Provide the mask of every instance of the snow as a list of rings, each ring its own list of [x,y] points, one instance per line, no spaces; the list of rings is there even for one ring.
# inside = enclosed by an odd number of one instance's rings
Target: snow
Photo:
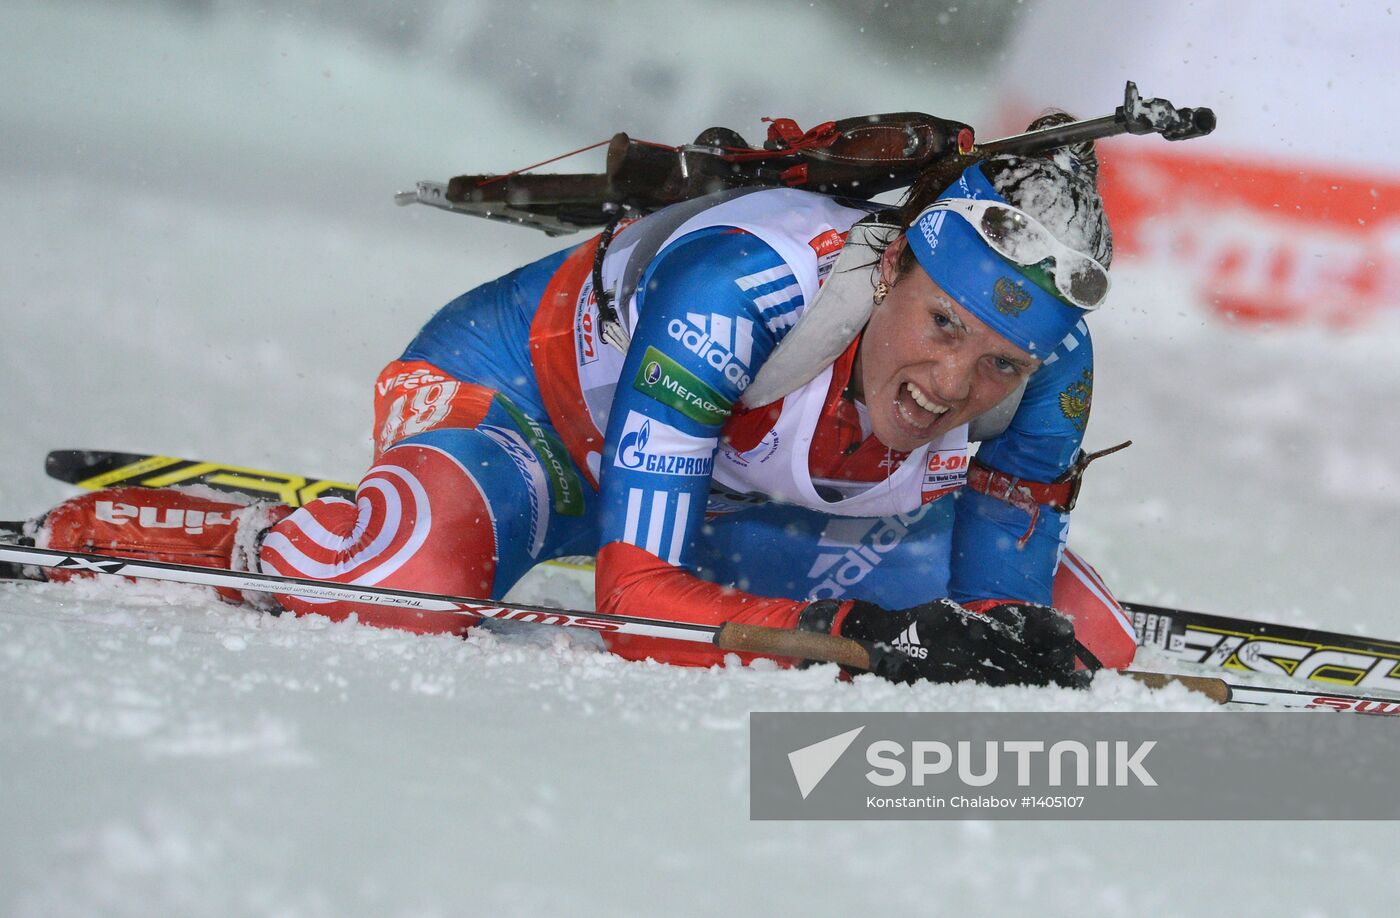
[[[1318,915],[1380,911],[1398,890],[1385,826],[1328,824],[754,823],[747,819],[747,713],[758,710],[1208,710],[1200,697],[1104,677],[1088,692],[835,683],[831,669],[696,671],[620,662],[574,634],[526,629],[453,641],[251,612],[177,585],[92,583],[0,587],[0,914],[332,915],[826,913]],[[662,140],[724,122],[752,137],[772,98],[803,98],[802,124],[868,109],[917,108],[975,120],[987,106],[975,74],[949,74],[930,98],[928,74],[882,67],[880,92],[844,61],[836,20],[804,6],[758,19],[809,53],[725,26],[738,7],[710,0],[694,8],[695,32],[672,58],[651,46],[648,61],[693,66],[638,110],[579,127],[565,96],[551,120],[522,105],[517,87],[449,67],[430,48],[405,56],[287,11],[178,13],[176,6],[14,5],[0,34],[0,202],[1,505],[5,516],[33,515],[72,492],[42,475],[43,453],[65,445],[160,452],[353,479],[368,458],[369,383],[432,310],[469,287],[560,246],[561,241],[389,200],[414,180],[532,161],[621,128]],[[1350,336],[1234,330],[1184,307],[1191,278],[1151,274],[1122,262],[1110,302],[1092,318],[1098,362],[1091,448],[1133,437],[1138,445],[1093,466],[1071,540],[1121,594],[1132,599],[1396,637],[1400,430],[1394,422],[1400,328],[1392,317]],[[756,102],[714,89],[699,48],[723,33],[727,58],[756,75],[769,51],[788,68]],[[592,600],[584,574],[557,569],[531,576],[516,598],[574,606]],[[578,20],[546,3],[543,13],[484,6],[461,13],[461,34],[516,15]],[[637,26],[621,15],[604,30],[614,58]]]

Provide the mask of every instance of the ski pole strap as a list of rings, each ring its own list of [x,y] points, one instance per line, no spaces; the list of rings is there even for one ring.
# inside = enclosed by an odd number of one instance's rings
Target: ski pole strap
[[[1042,505],[1063,514],[1072,511],[1076,505],[1084,472],[1093,461],[1128,447],[1133,441],[1126,441],[1106,449],[1090,453],[1082,452],[1067,471],[1052,482],[1037,482],[1019,478],[992,468],[973,457],[969,465],[967,486],[974,491],[1004,502],[1024,511],[1030,516],[1029,526],[1017,542],[1018,547],[1024,547],[1034,530]]]

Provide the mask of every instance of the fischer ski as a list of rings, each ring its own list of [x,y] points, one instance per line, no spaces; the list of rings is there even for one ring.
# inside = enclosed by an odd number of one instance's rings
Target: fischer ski
[[[1121,605],[1132,616],[1140,647],[1152,648],[1177,661],[1236,671],[1279,675],[1331,686],[1400,692],[1400,642],[1196,612],[1126,602]]]

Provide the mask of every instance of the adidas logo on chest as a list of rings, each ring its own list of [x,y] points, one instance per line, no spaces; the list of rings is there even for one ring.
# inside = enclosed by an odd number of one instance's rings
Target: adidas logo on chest
[[[751,319],[714,313],[686,313],[686,320],[672,319],[668,325],[668,334],[690,351],[720,372],[732,383],[740,389],[746,388],[750,382],[749,367],[752,358],[753,336],[753,323]]]

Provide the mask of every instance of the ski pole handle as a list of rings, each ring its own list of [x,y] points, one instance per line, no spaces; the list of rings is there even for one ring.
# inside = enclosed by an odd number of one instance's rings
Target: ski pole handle
[[[720,627],[714,645],[725,650],[791,657],[820,662],[830,662],[866,671],[871,669],[870,654],[866,647],[852,639],[821,633],[730,622]]]

